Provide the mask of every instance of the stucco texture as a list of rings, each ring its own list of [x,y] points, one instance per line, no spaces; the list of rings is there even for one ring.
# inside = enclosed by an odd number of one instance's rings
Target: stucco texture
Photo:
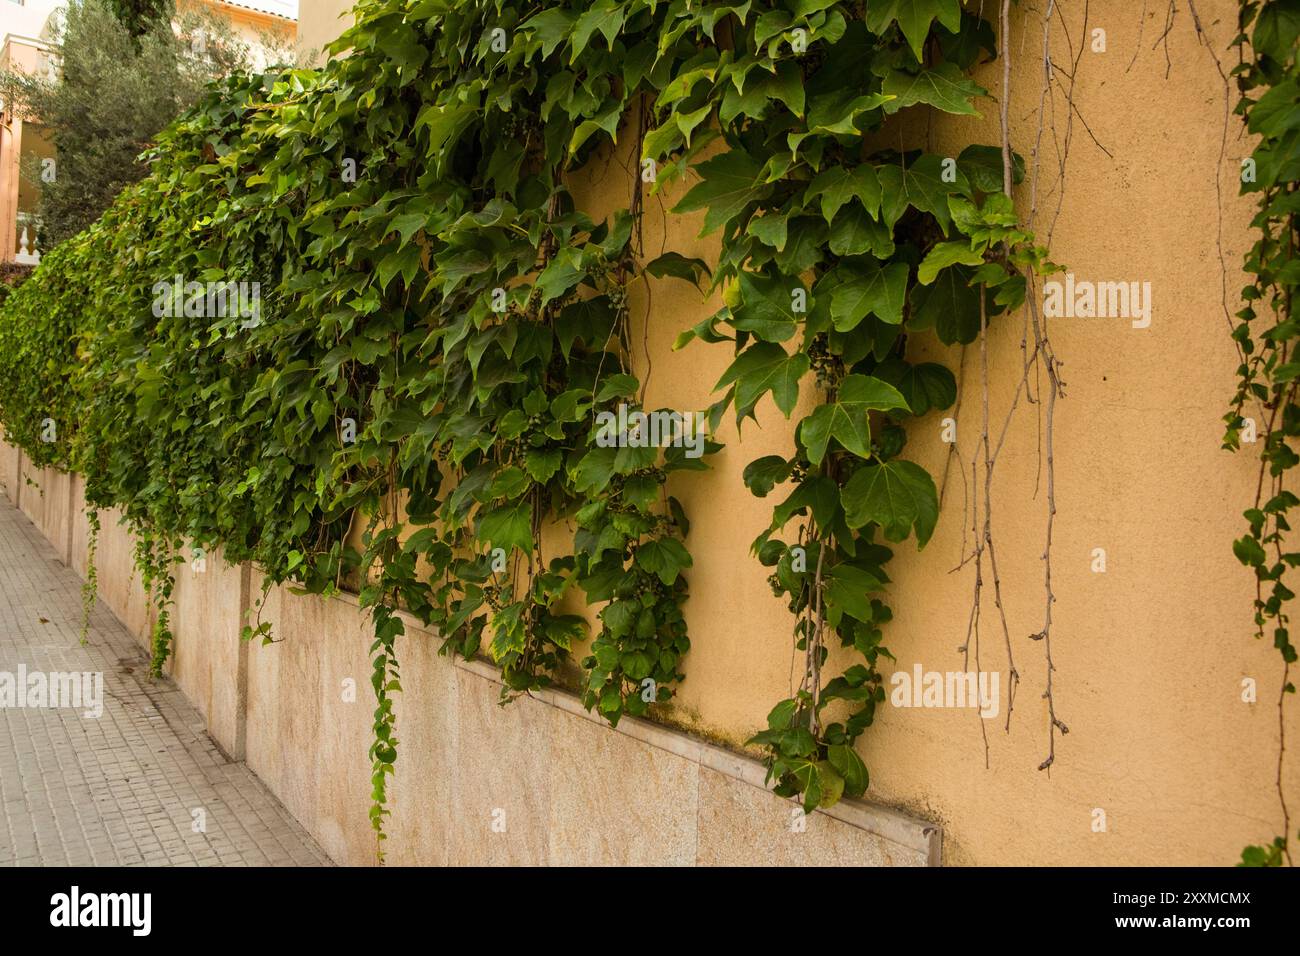
[[[1047,515],[1044,404],[1020,400],[995,467],[991,521],[1019,690],[1008,730],[1004,725],[1010,665],[990,586],[984,592],[979,667],[1000,672],[1003,695],[999,717],[984,722],[969,710],[885,707],[859,746],[873,776],[870,796],[944,825],[946,863],[1230,864],[1246,843],[1267,842],[1281,828],[1275,776],[1282,659],[1251,636],[1253,578],[1230,553],[1254,494],[1257,461],[1249,450],[1233,456],[1221,450],[1222,423],[1238,359],[1228,331],[1250,235],[1251,202],[1236,196],[1241,159],[1251,151],[1236,119],[1225,125],[1225,87],[1210,50],[1225,59],[1236,7],[1223,1],[1199,8],[1208,48],[1183,10],[1163,42],[1164,13],[1109,1],[1061,10],[1050,43],[1060,83],[1043,99],[1042,25],[1037,12],[1012,11],[1010,134],[1031,173],[1015,191],[1016,204],[1060,263],[1081,280],[1151,283],[1151,327],[1136,329],[1128,318],[1058,318],[1047,326],[1066,388],[1054,414],[1053,660],[1056,713],[1068,727],[1050,771],[1037,770],[1048,754],[1045,648],[1028,637],[1042,630],[1045,604],[1043,554]],[[660,717],[738,747],[760,726],[773,702],[789,694],[792,669],[790,618],[748,549],[782,495],[751,499],[740,476],[748,461],[790,449],[793,430],[768,397],[740,436],[725,422],[711,472],[675,478],[671,486],[692,520],[687,678]],[[961,671],[974,584],[971,501],[983,492],[979,346],[948,349],[920,334],[908,357],[961,368],[959,411],[935,412],[913,425],[906,455],[946,480],[941,521],[932,542],[919,554],[910,540],[896,548],[886,641],[902,670]],[[721,305],[668,278],[633,287],[632,368],[646,384],[646,408],[705,409],[732,354],[726,346],[695,343],[673,352],[673,339]],[[646,257],[667,249],[716,262],[717,237],[698,238],[703,216],[670,213],[691,179],[649,200],[643,222]],[[989,423],[996,446],[1022,374],[1023,313],[997,320],[989,333]],[[627,204],[632,137],[626,128],[619,149],[569,179],[580,206],[599,215]],[[998,101],[985,100],[981,119],[939,117],[926,129],[889,130],[908,145],[955,157],[969,142],[999,143]],[[975,78],[1000,99],[1002,61],[984,67]],[[941,440],[942,418],[957,417],[956,453]],[[1300,767],[1293,759],[1284,772],[1288,792],[1300,790]],[[1044,372],[1031,372],[1034,397],[1046,396]],[[1243,701],[1244,678],[1257,682],[1256,703]],[[805,388],[794,422],[813,407]],[[1292,706],[1288,730],[1295,737],[1300,719]],[[1105,551],[1105,572],[1096,571],[1096,548]],[[1074,73],[1073,112],[1064,94]]]
[[[1020,400],[998,457],[991,499],[1003,598],[1019,685],[1009,729],[1004,727],[1010,664],[989,587],[985,590],[979,666],[1001,672],[1003,713],[985,722],[969,710],[885,707],[859,746],[872,772],[871,797],[943,824],[945,863],[1231,863],[1246,843],[1267,842],[1281,827],[1275,787],[1281,659],[1251,635],[1253,580],[1230,553],[1257,478],[1254,455],[1221,451],[1222,422],[1238,359],[1228,332],[1250,237],[1251,201],[1236,196],[1241,159],[1250,153],[1214,56],[1227,68],[1237,8],[1226,0],[1198,5],[1205,43],[1181,8],[1165,38],[1165,11],[1105,0],[1087,5],[1057,5],[1050,43],[1057,81],[1044,97],[1041,11],[1012,8],[1009,135],[1030,168],[1014,199],[1054,258],[1081,280],[1151,282],[1151,327],[1135,329],[1128,319],[1054,318],[1048,327],[1066,389],[1054,413],[1055,517],[1052,548],[1054,689],[1058,715],[1068,726],[1049,771],[1037,770],[1048,753],[1045,646],[1028,638],[1043,628],[1046,509],[1044,405]],[[781,497],[750,498],[740,477],[747,462],[791,447],[792,428],[767,398],[741,436],[725,422],[711,472],[677,477],[672,487],[692,520],[687,679],[660,718],[739,748],[791,686],[790,618],[747,549]],[[973,590],[972,473],[983,413],[979,357],[917,335],[909,357],[961,368],[959,411],[932,413],[913,427],[906,454],[946,480],[939,530],[923,552],[907,541],[896,549],[887,642],[902,669],[961,670]],[[703,410],[731,356],[728,348],[697,343],[673,352],[674,337],[720,305],[678,280],[652,280],[633,289],[632,369],[646,382],[646,407]],[[998,144],[1002,60],[982,67],[975,78],[992,93],[977,118],[938,116],[924,129],[888,130],[908,145],[955,157],[970,142]],[[691,182],[690,175],[649,200],[643,222],[646,257],[667,249],[715,261],[718,237],[698,238],[703,216],[669,212]],[[1022,373],[1023,314],[998,319],[989,333],[989,422],[996,444]],[[580,206],[598,215],[627,205],[632,134],[625,126],[618,149],[569,178]],[[328,2],[303,4],[304,30],[337,8]],[[940,439],[942,418],[957,417],[956,453]],[[549,528],[544,544],[562,547],[571,527]],[[1300,766],[1286,767],[1285,788],[1300,790]],[[1244,678],[1257,681],[1256,703],[1241,699]],[[1032,374],[1034,396],[1046,395],[1042,369]],[[793,420],[813,407],[806,389]],[[1106,571],[1094,571],[1097,548],[1105,550]]]
[[[1037,12],[1012,10],[1011,141],[1041,173],[1016,189],[1016,204],[1061,263],[1082,280],[1151,282],[1151,327],[1137,330],[1127,319],[1053,319],[1049,329],[1067,391],[1056,405],[1053,649],[1056,713],[1069,726],[1048,772],[1044,645],[1028,638],[1043,627],[1046,484],[1043,405],[1021,400],[999,457],[991,497],[1002,592],[1019,685],[1009,728],[963,709],[883,707],[859,746],[872,774],[869,799],[942,827],[945,864],[1232,864],[1245,844],[1269,841],[1281,828],[1275,790],[1281,657],[1251,635],[1253,581],[1230,552],[1255,491],[1255,456],[1221,451],[1222,422],[1238,359],[1229,336],[1252,205],[1236,197],[1238,169],[1249,148],[1235,119],[1225,128],[1225,86],[1209,50],[1226,59],[1236,8],[1225,0],[1198,5],[1208,48],[1183,9],[1162,44],[1165,11],[1105,0],[1062,10],[1051,44],[1064,85],[1074,76],[1073,116],[1063,182],[1059,170],[1071,107],[1056,87],[1041,118],[1042,34]],[[398,646],[403,675],[390,859],[396,862],[927,862],[926,854],[844,830],[820,814],[797,849],[781,835],[789,805],[742,782],[530,698],[498,709],[491,678],[436,657],[437,637],[414,632]],[[767,400],[740,437],[725,423],[711,471],[673,481],[692,523],[687,678],[659,719],[738,750],[791,685],[791,621],[748,549],[779,497],[752,499],[740,479],[747,462],[790,448],[792,426]],[[364,862],[374,857],[366,818],[370,712],[366,627],[356,607],[273,591],[266,610],[286,640],[247,649],[247,760],[337,861]],[[937,533],[922,553],[909,541],[896,548],[886,641],[902,670],[960,671],[973,593],[971,471],[983,410],[978,348],[944,350],[918,336],[911,356],[962,368],[960,412],[934,413],[913,425],[906,455],[942,477],[951,448],[940,439],[941,418],[956,414],[958,438]],[[653,280],[633,291],[633,368],[646,383],[648,407],[706,409],[731,350],[698,342],[674,353],[672,340],[719,305],[682,282]],[[697,238],[702,218],[668,212],[690,180],[648,201],[643,227],[647,257],[666,249],[714,260],[717,237]],[[996,441],[1022,373],[1022,316],[997,320],[989,334],[989,417]],[[599,214],[627,203],[630,136],[570,181],[581,205]],[[912,144],[954,157],[967,142],[998,143],[997,102],[984,100],[980,120],[937,118],[929,128],[892,131]],[[129,547],[106,515],[99,560],[116,569],[101,586],[105,599],[135,630],[147,610],[128,581]],[[990,590],[986,590],[979,666],[1002,674],[1004,701],[1009,661]],[[338,0],[302,4],[302,39],[339,32]],[[21,490],[23,509],[51,535],[62,527],[46,501]],[[178,647],[176,676],[201,695],[214,682]],[[1000,62],[977,76],[995,94],[1002,87]],[[1300,766],[1292,759],[1283,782],[1290,795],[1300,792]],[[564,546],[564,524],[547,530],[547,548]],[[1243,678],[1257,681],[1257,703],[1242,700]],[[356,703],[342,700],[344,680],[357,681]],[[1092,52],[1093,29],[1105,30],[1105,52]],[[177,640],[224,642],[225,637],[184,633]],[[1300,736],[1294,704],[1287,732]],[[0,455],[6,482],[16,463]],[[491,829],[500,809],[507,829]]]

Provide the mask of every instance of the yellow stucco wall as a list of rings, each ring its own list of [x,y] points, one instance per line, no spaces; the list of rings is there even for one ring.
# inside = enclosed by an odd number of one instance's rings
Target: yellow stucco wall
[[[1143,47],[1130,71],[1140,17],[1129,3],[1094,3],[1086,32],[1081,9],[1066,13],[1070,37],[1105,28],[1107,53],[1084,52],[1078,68],[1073,136],[1051,253],[1080,279],[1150,281],[1155,306],[1151,328],[1135,329],[1124,319],[1056,319],[1050,331],[1068,389],[1055,417],[1056,517],[1053,552],[1055,689],[1058,714],[1070,728],[1049,775],[1035,770],[1047,754],[1044,647],[1026,636],[1042,629],[1045,504],[1040,407],[1021,404],[1000,457],[993,492],[995,533],[1014,660],[1022,677],[1009,733],[989,720],[987,768],[981,721],[967,710],[885,708],[860,747],[873,775],[871,795],[943,823],[947,863],[1214,863],[1234,859],[1244,842],[1270,838],[1280,819],[1274,786],[1281,660],[1274,649],[1250,640],[1252,580],[1229,551],[1256,482],[1252,460],[1220,451],[1221,417],[1237,363],[1222,305],[1223,274],[1233,312],[1252,206],[1235,197],[1240,159],[1250,152],[1234,122],[1220,162],[1225,96],[1218,72],[1187,21],[1169,37],[1170,74],[1162,50],[1149,49],[1164,20],[1149,12]],[[767,522],[771,504],[747,497],[740,472],[748,461],[790,447],[790,428],[767,399],[740,443],[728,428],[712,474],[687,478],[677,488],[693,524],[690,623],[693,645],[677,704],[705,730],[737,743],[758,728],[772,703],[790,691],[789,617],[746,548]],[[920,555],[909,541],[896,549],[887,642],[903,670],[960,670],[973,589],[973,567],[955,571],[973,538],[966,506],[981,414],[978,348],[967,355],[958,423],[960,467],[954,462],[938,532]],[[633,312],[650,315],[649,363],[634,355],[635,371],[649,374],[648,407],[704,408],[729,357],[726,347],[695,344],[673,354],[672,337],[706,314],[688,288],[664,281]],[[1039,127],[1041,27],[1034,16],[1017,15],[1012,23],[1012,140],[1028,155]],[[990,416],[996,440],[1021,373],[1022,317],[1001,321],[990,334]],[[711,258],[717,245],[695,240],[701,219],[670,215],[671,200],[649,206],[646,245]],[[930,147],[953,157],[969,142],[998,142],[997,104],[985,102],[983,121],[935,119]],[[1045,237],[1059,194],[1050,106],[1043,141],[1038,229]],[[916,425],[907,454],[940,476],[948,449],[939,439],[940,413]],[[990,591],[985,592],[982,662],[1008,682],[1009,666]],[[1223,2],[1201,11],[1215,49],[1223,51],[1232,35],[1235,5]],[[961,354],[919,338],[911,357],[961,365]],[[1249,676],[1258,682],[1258,704],[1243,703],[1241,681]],[[1065,137],[1066,101],[1055,97],[1055,136]],[[1001,88],[1000,63],[978,77],[989,89]],[[1093,548],[1106,549],[1107,571],[1093,573]],[[1053,46],[1058,64],[1071,59],[1057,29]],[[1015,193],[1022,214],[1031,204],[1029,182]],[[1300,790],[1300,766],[1286,770],[1289,792]],[[1094,833],[1094,810],[1104,811],[1108,830]]]
[[[320,51],[342,33],[351,20],[349,13],[353,5],[353,0],[300,0],[299,11],[298,38],[303,49]]]
[[[1069,110],[1059,94],[1045,122],[1036,226],[1045,237],[1060,198],[1051,251],[1081,279],[1150,281],[1154,305],[1150,328],[1136,330],[1124,319],[1058,319],[1050,329],[1067,388],[1055,420],[1054,654],[1057,713],[1070,727],[1050,773],[1037,771],[1047,748],[1044,647],[1026,637],[1042,627],[1045,508],[1040,407],[1022,403],[1009,430],[994,483],[994,528],[1013,655],[1022,678],[1009,731],[966,710],[884,708],[860,745],[873,777],[869,797],[943,826],[943,861],[952,864],[1225,864],[1279,830],[1275,775],[1280,657],[1250,639],[1252,581],[1229,550],[1255,486],[1252,458],[1220,451],[1221,422],[1237,359],[1227,332],[1223,288],[1234,311],[1251,209],[1235,196],[1237,169],[1249,150],[1234,122],[1223,145],[1224,88],[1188,17],[1178,18],[1165,50],[1150,48],[1165,26],[1162,11],[1149,10],[1138,55],[1139,8],[1114,0],[1093,0],[1085,30],[1082,8],[1065,12],[1070,38],[1106,30],[1106,52],[1084,51],[1078,62],[1074,126],[1062,194],[1055,159]],[[712,472],[682,477],[674,486],[692,519],[689,618],[693,647],[671,719],[737,747],[788,690],[791,673],[790,619],[747,547],[767,522],[773,499],[752,500],[740,481],[746,462],[790,447],[790,426],[767,401],[740,441],[728,426]],[[288,749],[275,744],[275,729],[344,673],[365,677],[364,642],[340,623],[320,649],[273,645],[248,650],[250,763],[339,858],[364,851],[364,726],[326,720]],[[402,709],[414,717],[403,731],[397,818],[416,805],[439,807],[449,760],[430,757],[442,738],[421,707],[440,707],[450,682],[462,692],[456,725],[479,735],[481,777],[455,776],[458,793],[489,793],[498,770],[538,780],[532,741],[577,765],[616,738],[519,701],[507,712],[486,706],[473,676],[442,671],[427,641],[404,657]],[[897,548],[887,641],[902,669],[959,670],[970,609],[973,569],[958,566],[971,541],[968,482],[981,413],[978,349],[965,362],[957,448],[938,531],[923,553],[907,542]],[[730,355],[724,346],[669,347],[675,335],[716,307],[681,282],[663,281],[635,294],[633,314],[650,327],[633,360],[651,406],[703,409]],[[1042,39],[1036,13],[1014,12],[1011,138],[1028,158],[1039,129]],[[645,249],[714,258],[717,238],[697,239],[701,218],[669,213],[680,187],[646,206]],[[990,418],[997,435],[1021,372],[1021,317],[1001,320],[990,333]],[[426,862],[460,844],[465,819],[423,815],[392,845],[403,859]],[[583,204],[598,213],[626,201],[623,156],[595,163],[571,181]],[[997,142],[996,103],[985,101],[983,120],[935,120],[930,148],[955,155],[968,141]],[[935,413],[915,425],[907,454],[940,475],[947,451]],[[302,5],[302,37],[310,45],[336,31],[337,0]],[[1223,51],[1232,33],[1236,5],[1219,0],[1199,10],[1213,49]],[[980,664],[1007,677],[1006,650],[992,603],[987,603]],[[48,500],[23,497],[23,508],[59,539],[58,492]],[[120,584],[114,608],[139,631],[148,610]],[[178,648],[179,678],[212,691],[198,660]],[[912,354],[961,366],[961,355],[922,344]],[[351,770],[321,783],[318,769],[351,753]],[[1289,794],[1300,792],[1300,771],[1293,759],[1285,776]],[[557,854],[565,829],[533,837]],[[289,608],[278,593],[273,614],[310,616],[318,611]],[[1258,681],[1258,703],[1242,702],[1241,681]],[[1052,46],[1060,64],[1072,62],[1058,28]],[[989,88],[1000,87],[1000,64],[980,75]],[[1015,195],[1022,213],[1032,205],[1028,181]],[[1106,573],[1092,571],[1094,548],[1106,550]],[[100,559],[116,567],[128,559],[122,547]],[[1294,704],[1288,732],[1300,733]]]
[[[1164,12],[1110,0],[1066,8],[1051,37],[1054,58],[1068,73],[1078,55],[1072,129],[1063,187],[1057,169],[1070,110],[1060,88],[1045,101],[1035,228],[1079,280],[1151,282],[1154,319],[1139,330],[1124,319],[1056,319],[1050,329],[1067,391],[1055,414],[1056,518],[1053,550],[1055,687],[1058,716],[1070,727],[1049,773],[1036,770],[1047,754],[1044,648],[1026,636],[1041,629],[1044,610],[1043,547],[1046,513],[1041,406],[1021,402],[995,471],[993,524],[1014,659],[1021,677],[1011,727],[958,710],[885,708],[860,745],[872,773],[871,796],[944,824],[946,863],[1226,863],[1246,844],[1270,839],[1280,825],[1274,782],[1281,661],[1275,650],[1250,638],[1253,582],[1229,550],[1254,489],[1254,461],[1220,451],[1221,421],[1237,362],[1224,310],[1235,311],[1252,204],[1236,197],[1239,162],[1250,150],[1235,119],[1224,134],[1225,89],[1208,48],[1199,44],[1190,17],[1179,17],[1163,45]],[[790,620],[747,547],[767,521],[773,499],[750,499],[740,480],[746,462],[790,447],[791,428],[767,399],[740,442],[728,425],[711,473],[680,478],[675,488],[692,520],[689,621],[693,646],[671,718],[736,745],[754,731],[791,682]],[[958,670],[972,603],[973,567],[958,567],[972,540],[967,502],[981,414],[978,348],[971,347],[963,374],[957,446],[938,532],[920,555],[910,541],[897,548],[887,641],[901,669]],[[730,351],[698,343],[673,353],[673,337],[717,307],[680,282],[663,281],[634,300],[633,315],[650,318],[648,337],[635,330],[634,370],[648,381],[647,407],[706,408]],[[1038,13],[1016,9],[1012,17],[1011,135],[1029,162],[1040,127],[1042,26]],[[990,333],[990,417],[996,441],[1021,372],[1022,316],[1000,320]],[[714,258],[716,239],[696,239],[702,218],[669,213],[679,189],[647,205],[644,248]],[[931,149],[954,156],[969,142],[998,142],[997,102],[985,100],[982,120],[937,117],[928,132]],[[571,183],[586,208],[602,212],[626,201],[625,155],[582,172]],[[940,413],[916,425],[907,454],[940,476],[949,447],[940,441]],[[1008,652],[987,590],[980,660],[1007,683]],[[1237,5],[1221,0],[1200,7],[1210,47],[1226,60]],[[304,36],[327,32],[340,0],[307,1],[301,10]],[[911,355],[961,365],[961,352],[920,341]],[[977,79],[996,94],[1001,85],[1001,62],[984,67]],[[1016,190],[1017,208],[1026,216],[1032,202],[1030,180]],[[1300,790],[1300,764],[1292,760],[1285,777],[1291,795]],[[1242,680],[1258,682],[1258,703],[1242,702]],[[1092,571],[1096,547],[1106,549],[1106,572]],[[1093,52],[1097,28],[1105,31],[1105,52]],[[1291,708],[1290,733],[1300,732],[1300,716]]]

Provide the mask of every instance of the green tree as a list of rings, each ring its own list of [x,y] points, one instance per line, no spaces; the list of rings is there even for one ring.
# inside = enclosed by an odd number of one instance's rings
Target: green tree
[[[171,0],[108,0],[109,6],[117,19],[133,38],[138,38],[151,29],[154,25],[167,22],[173,13],[176,5]]]
[[[52,23],[52,69],[34,74],[12,71],[0,72],[0,96],[22,115],[43,125],[56,150],[53,177],[37,168],[25,168],[22,174],[41,184],[42,247],[46,249],[85,228],[101,214],[124,187],[141,179],[148,170],[140,156],[165,126],[197,100],[210,80],[252,70],[255,50],[236,36],[226,22],[209,13],[186,12],[174,20],[146,25],[137,40],[117,20],[107,0],[74,0]],[[286,52],[268,41],[271,57],[283,59]]]

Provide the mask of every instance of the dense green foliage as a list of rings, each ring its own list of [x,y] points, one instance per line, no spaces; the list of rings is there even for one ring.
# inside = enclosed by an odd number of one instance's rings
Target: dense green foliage
[[[131,38],[139,38],[158,25],[168,23],[175,9],[174,0],[107,0],[109,8],[118,22]]]
[[[912,334],[968,344],[994,315],[1018,306],[1042,254],[1018,228],[1007,192],[1021,165],[1000,147],[972,146],[954,158],[898,149],[898,134],[882,129],[906,109],[970,114],[981,91],[965,73],[994,47],[990,25],[949,0],[862,5],[823,0],[735,4],[640,0],[364,0],[338,48],[352,51],[321,70],[225,82],[161,137],[147,178],[125,192],[96,225],[52,253],[0,315],[0,419],[36,461],[84,471],[91,504],[121,507],[141,542],[139,560],[162,610],[182,540],[263,566],[268,579],[327,594],[355,572],[375,624],[374,826],[382,833],[386,779],[397,753],[391,694],[401,688],[395,651],[404,607],[441,633],[447,651],[490,654],[514,692],[550,682],[587,625],[563,607],[570,591],[601,607],[584,673],[584,701],[612,722],[670,699],[683,674],[688,518],[670,491],[673,472],[706,466],[679,447],[605,446],[595,416],[640,403],[627,340],[629,290],[651,274],[721,286],[726,306],[680,339],[729,344],[735,355],[710,416],[751,417],[766,394],[789,417],[801,392],[817,396],[787,456],[755,460],[744,477],[753,494],[782,496],[754,549],[789,605],[807,668],[798,693],[777,705],[758,737],[779,790],[812,808],[867,789],[867,771],[853,746],[879,704],[889,547],[913,534],[923,546],[938,519],[934,480],[904,456],[908,422],[955,401],[952,372],[906,359]],[[647,263],[639,242],[643,194],[682,177],[696,179],[676,211],[705,210],[706,231],[721,230],[721,256],[710,265],[669,252]],[[598,222],[575,206],[563,174],[631,137],[641,163],[627,207]],[[255,317],[155,309],[155,284],[183,280],[259,283]],[[572,545],[543,550],[543,530],[564,515],[576,522]],[[824,679],[830,634],[861,660]],[[162,616],[155,642],[159,665],[170,638]],[[45,421],[57,422],[57,441],[41,441]]]
[[[1288,548],[1289,515],[1300,500],[1285,484],[1287,473],[1300,462],[1293,445],[1300,432],[1300,405],[1295,401],[1300,380],[1300,358],[1294,350],[1300,339],[1300,323],[1292,309],[1300,282],[1300,62],[1300,3],[1295,0],[1265,0],[1241,3],[1240,33],[1236,40],[1243,60],[1234,71],[1242,97],[1236,109],[1258,142],[1250,158],[1243,164],[1241,193],[1257,196],[1258,211],[1251,225],[1259,234],[1244,265],[1252,281],[1242,289],[1243,306],[1232,334],[1241,351],[1240,381],[1228,415],[1225,447],[1238,449],[1244,438],[1258,442],[1261,463],[1255,502],[1244,514],[1250,529],[1232,545],[1239,560],[1254,571],[1257,584],[1255,606],[1256,638],[1271,629],[1274,644],[1284,660],[1278,721],[1285,734],[1285,701],[1295,691],[1289,672],[1298,657],[1290,635],[1288,605],[1295,593],[1283,582],[1287,570],[1300,564],[1300,552]],[[1290,819],[1282,787],[1280,752],[1277,787],[1283,814],[1283,832],[1268,846],[1249,846],[1242,854],[1246,865],[1279,865],[1290,858]]]
[[[46,249],[81,231],[102,214],[124,187],[146,175],[147,165],[137,159],[161,130],[202,97],[212,79],[251,69],[251,48],[236,37],[227,22],[215,14],[189,11],[177,18],[175,31],[167,18],[155,24],[134,41],[114,19],[104,0],[81,0],[54,14],[50,73],[0,72],[0,98],[37,122],[56,150],[56,167],[28,166],[21,173],[41,188],[41,248]]]
[[[33,270],[32,266],[14,263],[2,263],[0,267],[0,306],[2,306],[8,295],[28,278]]]

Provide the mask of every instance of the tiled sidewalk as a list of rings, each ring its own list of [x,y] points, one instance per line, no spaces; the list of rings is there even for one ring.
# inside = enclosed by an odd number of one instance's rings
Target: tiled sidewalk
[[[62,563],[36,528],[4,498],[0,496],[0,672],[102,672],[102,716],[84,717],[81,709],[0,707],[0,865],[329,865],[328,858],[244,763],[230,762],[206,735],[202,718],[170,680],[150,681],[145,653],[101,602],[93,611],[86,645],[80,642],[81,598],[79,577]]]

